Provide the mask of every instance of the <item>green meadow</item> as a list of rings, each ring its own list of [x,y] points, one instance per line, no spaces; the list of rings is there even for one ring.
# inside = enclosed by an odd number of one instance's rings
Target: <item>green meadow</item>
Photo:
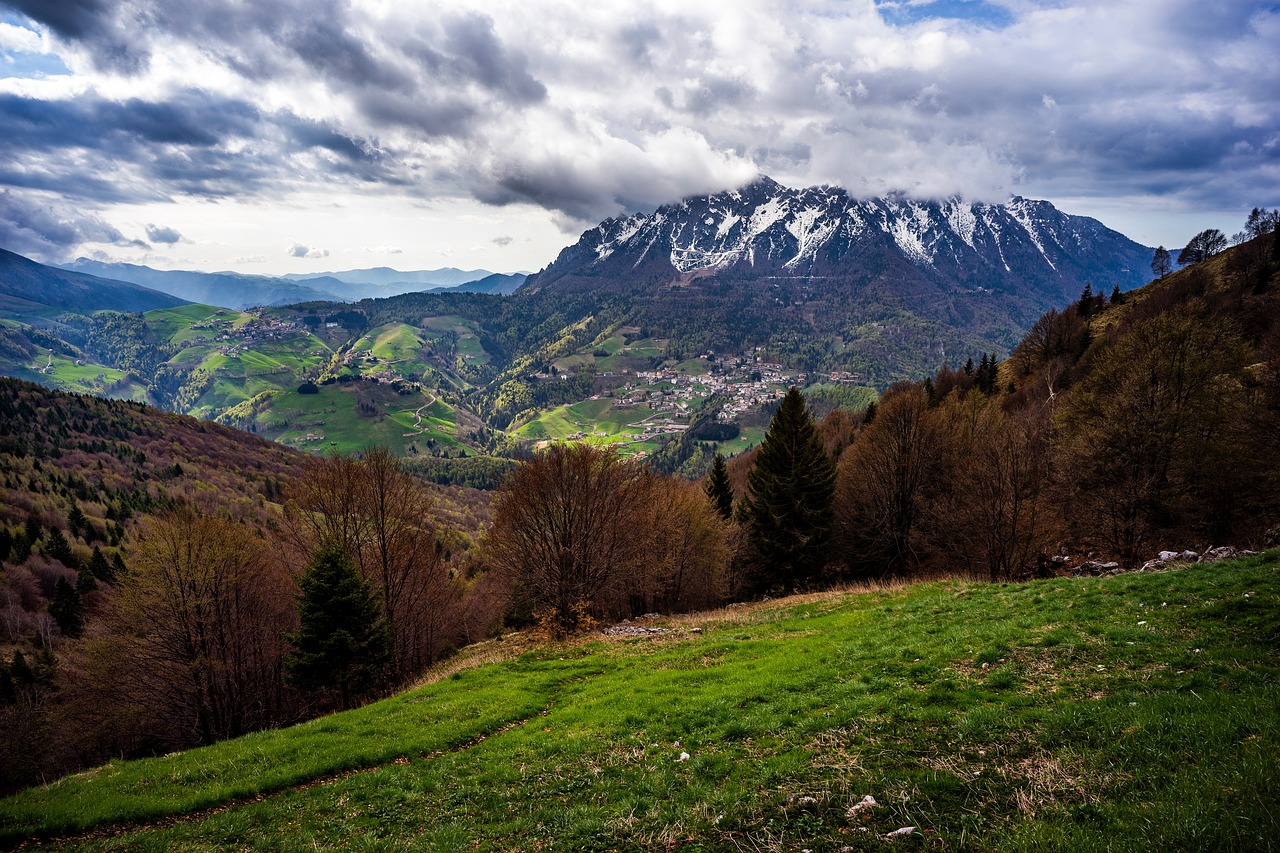
[[[355,453],[378,445],[401,455],[408,453],[411,445],[422,451],[430,439],[440,447],[462,446],[456,437],[456,416],[453,408],[433,395],[418,393],[403,395],[388,387],[369,382],[322,384],[316,394],[300,394],[292,389],[272,396],[254,418],[257,433],[279,442],[317,453]]]
[[[848,589],[651,622],[665,633],[642,636],[593,635],[557,645],[514,634],[468,649],[418,689],[357,710],[164,758],[114,763],[0,801],[0,840],[68,850],[546,850],[861,851],[890,849],[1001,851],[1274,850],[1280,835],[1280,551],[1238,561],[1108,577],[991,584],[956,580]]]

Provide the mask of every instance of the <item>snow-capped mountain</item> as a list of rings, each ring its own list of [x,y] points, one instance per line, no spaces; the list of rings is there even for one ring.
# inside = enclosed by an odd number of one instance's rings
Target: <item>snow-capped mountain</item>
[[[708,275],[734,279],[765,277],[778,280],[806,280],[817,290],[823,280],[891,284],[896,279],[904,296],[926,282],[944,293],[983,290],[1030,295],[1037,311],[1078,296],[1085,282],[1109,291],[1115,283],[1125,289],[1145,283],[1151,250],[1089,218],[1060,213],[1051,203],[1016,197],[1004,204],[971,203],[963,200],[921,201],[899,196],[858,200],[839,187],[787,188],[768,178],[761,178],[739,190],[691,198],[654,211],[610,219],[585,232],[546,269],[528,280],[525,289],[563,288],[571,290],[681,284]]]

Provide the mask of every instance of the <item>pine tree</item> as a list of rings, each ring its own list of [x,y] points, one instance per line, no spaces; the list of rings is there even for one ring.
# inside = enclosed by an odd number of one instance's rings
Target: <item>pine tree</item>
[[[74,504],[68,514],[67,521],[68,528],[73,535],[81,535],[81,531],[89,530],[89,522],[78,504]]]
[[[67,538],[59,528],[52,528],[48,534],[44,547],[44,555],[61,562],[66,566],[74,568],[76,561]]]
[[[835,465],[826,453],[812,418],[799,391],[793,387],[785,397],[767,432],[748,480],[749,492],[743,503],[743,515],[746,520],[748,545],[766,586],[775,584],[789,591],[818,577],[825,563],[826,547],[832,520],[832,503],[835,481]]]
[[[1119,285],[1114,285],[1110,298],[1110,303],[1113,305],[1123,304],[1124,298]]]
[[[87,567],[78,571],[75,586],[75,591],[82,596],[97,589],[98,584],[93,572]]]
[[[874,400],[869,403],[864,411],[862,421],[862,426],[869,426],[874,420],[877,413],[877,404]]]
[[[59,577],[54,590],[53,596],[48,606],[49,613],[55,620],[64,636],[71,637],[77,637],[81,634],[83,626],[83,619],[80,595],[65,577]]]
[[[286,662],[290,681],[305,689],[334,686],[339,689],[343,710],[349,707],[352,693],[366,689],[391,657],[391,633],[369,584],[360,576],[351,558],[339,544],[330,541],[321,544],[301,577],[298,607],[300,631],[288,638],[295,648]]]
[[[110,583],[115,580],[115,572],[111,565],[107,560],[101,550],[99,546],[94,546],[90,560],[87,569],[95,579]]]
[[[35,684],[37,680],[37,676],[30,666],[21,650],[16,650],[10,665],[9,669],[15,683],[22,686],[29,686]]]
[[[713,465],[706,484],[706,493],[717,511],[725,520],[730,520],[733,515],[734,498],[724,458],[721,453],[717,452],[714,458]]]

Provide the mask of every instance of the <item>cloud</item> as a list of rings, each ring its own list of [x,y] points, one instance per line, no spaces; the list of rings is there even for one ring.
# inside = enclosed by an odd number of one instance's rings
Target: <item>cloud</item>
[[[150,245],[140,240],[130,239],[95,213],[82,210],[56,197],[48,196],[33,196],[4,189],[0,193],[0,246],[26,256],[53,262],[65,260],[74,249],[85,244],[108,244],[149,250]]]
[[[285,252],[290,256],[296,258],[316,259],[327,257],[331,254],[328,249],[324,249],[311,247],[295,242]]]
[[[179,231],[170,227],[147,224],[144,229],[148,239],[154,243],[169,244],[174,244],[185,240]]]
[[[507,235],[502,235],[492,239],[491,242],[495,245],[501,247],[506,247],[512,244],[514,241],[512,237]]]
[[[1120,4],[1091,0],[800,1],[782,6],[767,0],[744,0],[729,7],[616,6],[594,2],[534,4],[494,0],[480,12],[467,0],[422,4],[354,4],[336,0],[131,0],[0,0],[34,20],[43,41],[75,71],[75,83],[59,89],[0,85],[0,184],[17,193],[56,192],[97,205],[192,198],[273,199],[314,187],[541,206],[568,229],[606,216],[737,185],[762,172],[792,185],[837,182],[856,194],[962,195],[995,200],[1011,194],[1138,197],[1158,193],[1172,204],[1246,208],[1280,198],[1274,141],[1280,133],[1280,67],[1272,60],[1280,34],[1280,10],[1269,4],[1141,0]]]

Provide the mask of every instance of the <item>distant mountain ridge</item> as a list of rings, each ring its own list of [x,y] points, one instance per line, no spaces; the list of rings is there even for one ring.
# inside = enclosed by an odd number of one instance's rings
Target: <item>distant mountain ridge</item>
[[[0,248],[0,297],[26,302],[24,313],[41,306],[60,311],[90,312],[100,310],[139,312],[187,304],[188,300],[134,283],[44,265]]]
[[[1015,197],[1005,204],[970,203],[958,198],[925,202],[897,195],[859,200],[841,188],[828,186],[790,189],[764,176],[739,190],[692,198],[654,210],[610,219],[587,231],[546,269],[530,277],[526,289],[590,289],[607,280],[612,288],[667,284],[705,275],[727,278],[842,279],[857,282],[897,279],[907,294],[923,281],[950,292],[981,289],[1013,293],[1033,290],[1038,311],[1079,294],[1082,284],[1128,289],[1146,283],[1151,250],[1092,219],[1063,213],[1048,202]]]
[[[253,306],[276,306],[316,300],[341,301],[342,297],[324,285],[338,283],[320,280],[304,285],[273,277],[227,272],[210,273],[180,270],[158,270],[147,266],[121,263],[107,263],[85,258],[80,258],[61,268],[134,283],[177,296],[183,300],[239,310]]]
[[[179,297],[183,300],[239,310],[257,306],[281,306],[314,301],[352,302],[372,298],[385,298],[411,292],[437,290],[510,294],[524,282],[526,275],[493,273],[482,269],[466,271],[455,268],[412,271],[400,271],[385,267],[337,272],[267,276],[226,271],[208,272],[181,270],[160,270],[142,265],[102,262],[86,258],[80,258],[59,268],[137,284]]]
[[[280,277],[294,281],[305,281],[317,278],[331,278],[348,284],[384,286],[402,284],[425,285],[432,287],[450,287],[487,277],[493,273],[485,269],[466,270],[450,267],[428,270],[401,271],[388,267],[370,268],[308,274],[287,274]]]

